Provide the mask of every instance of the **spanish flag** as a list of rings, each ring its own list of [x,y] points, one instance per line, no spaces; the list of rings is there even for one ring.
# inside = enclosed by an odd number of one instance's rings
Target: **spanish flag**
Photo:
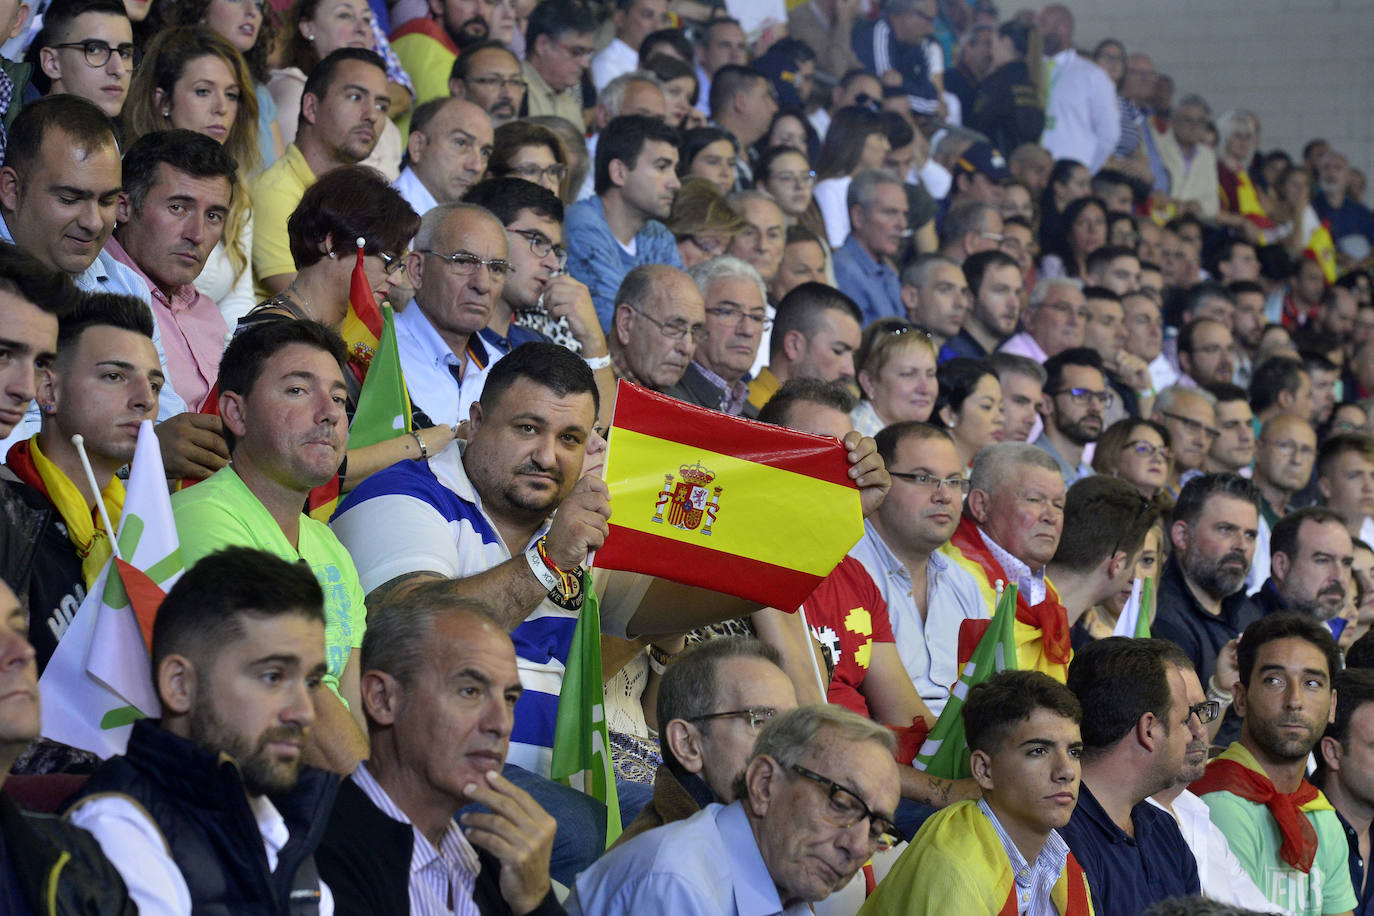
[[[925,823],[860,910],[860,916],[920,916],[955,913],[1015,916],[1018,912],[1015,884],[1009,857],[993,825],[975,801],[962,801],[936,812]],[[1090,916],[1093,912],[1087,876],[1071,852],[1049,895],[1054,911],[1062,916]]]
[[[379,344],[383,328],[383,318],[364,269],[364,254],[365,240],[360,237],[357,241],[357,258],[350,282],[349,305],[341,331],[348,349],[350,367],[362,383]]]
[[[618,386],[605,474],[613,511],[608,539],[593,560],[598,567],[639,572],[732,595],[789,611],[801,605],[863,535],[859,493],[847,474],[846,450],[834,439],[729,416],[639,388],[622,380]]]

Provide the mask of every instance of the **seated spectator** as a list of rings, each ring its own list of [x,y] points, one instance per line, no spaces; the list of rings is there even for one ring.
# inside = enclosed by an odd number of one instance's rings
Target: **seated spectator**
[[[1206,389],[1191,388],[1175,385],[1161,390],[1155,398],[1150,419],[1166,428],[1169,434],[1172,462],[1164,490],[1177,500],[1181,487],[1200,472],[1211,445],[1216,438],[1214,398]]]
[[[1011,151],[1008,155],[1008,168],[1016,182],[1025,185],[1033,198],[1039,199],[1047,187],[1052,173],[1057,165],[1050,153],[1034,141],[1027,141],[1014,146],[1008,145]],[[1083,185],[1087,186],[1086,177]]]
[[[1084,460],[1084,451],[1100,437],[1104,425],[1103,416],[1114,396],[1106,382],[1100,358],[1095,350],[1083,346],[1060,351],[1045,362],[1047,378],[1040,408],[1044,429],[1034,444],[1048,453],[1059,467],[1067,488],[1077,480],[1094,473]]]
[[[313,703],[318,721],[307,751],[311,759],[337,772],[347,772],[366,755],[365,739],[354,716],[359,712],[357,650],[366,628],[363,597],[352,558],[325,525],[302,512],[310,490],[327,482],[340,470],[346,440],[344,345],[337,335],[312,321],[283,320],[260,323],[236,336],[225,351],[218,380],[219,408],[232,461],[208,479],[175,494],[172,503],[183,562],[189,565],[226,546],[250,546],[291,562],[305,562],[326,590],[324,601],[325,669],[320,676],[328,690],[319,693]]]
[[[291,36],[282,59],[284,67],[271,72],[268,86],[277,109],[278,128],[285,144],[294,142],[304,121],[304,93],[312,87],[310,78],[321,63],[338,50],[373,51],[377,38],[372,27],[372,10],[363,0],[306,0],[295,8],[289,23]],[[392,105],[391,84],[388,80],[387,91],[370,101],[384,100],[388,107],[373,124],[373,134],[365,152],[356,160],[378,169],[391,181],[397,177],[404,146],[401,132],[389,116]],[[416,74],[421,83],[413,93],[397,87],[397,91],[414,97],[421,104],[431,98],[447,95],[447,63],[436,79],[428,70],[402,63],[403,73]],[[316,102],[323,100],[324,87],[320,87]],[[407,115],[402,113],[401,120],[408,123]]]
[[[898,771],[892,756],[896,744],[886,728],[831,706],[808,706],[773,717],[762,730],[735,793],[738,800],[728,805],[709,804],[691,818],[644,833],[605,855],[577,878],[567,905],[570,914],[729,911],[740,893],[757,899],[763,912],[778,912],[823,899],[847,883],[871,855],[898,842],[891,820],[898,800]],[[810,868],[803,859],[808,849],[823,857],[824,868]],[[852,829],[865,820],[868,826],[862,832]]]
[[[744,66],[750,63],[751,51],[749,42],[741,23],[726,12],[712,15],[701,29],[695,55],[697,65],[696,69],[703,96],[709,96],[713,80],[722,67],[728,65]],[[801,77],[799,64],[790,52],[796,43],[784,38],[770,48],[771,53],[763,55],[755,64],[761,68],[771,65],[765,72],[778,84],[780,93],[785,85],[794,96],[793,104],[807,95],[798,91],[802,85],[793,86],[796,77]],[[795,78],[791,81],[782,79],[777,73],[785,68]],[[814,53],[803,44],[804,51],[812,55],[812,76],[814,76]]]
[[[1259,141],[1259,126],[1257,116],[1245,109],[1230,109],[1216,118],[1217,141],[1215,145],[1217,160],[1218,186],[1220,204],[1217,221],[1241,231],[1248,238],[1260,240],[1264,231],[1274,229],[1274,225],[1249,175],[1249,168]]]
[[[1022,325],[1025,329],[1006,340],[998,347],[999,351],[1026,356],[1042,363],[1066,350],[1083,347],[1085,331],[1090,315],[1086,306],[1081,285],[1078,281],[1061,277],[1041,279],[1031,293]]]
[[[1153,404],[1152,384],[1147,363],[1126,349],[1128,332],[1125,323],[1125,313],[1120,296],[1106,287],[1090,286],[1083,289],[1086,308],[1089,314],[1084,333],[1084,345],[1098,353],[1102,361],[1107,383],[1115,395],[1104,414],[1104,421],[1111,422],[1127,417],[1142,416],[1142,400],[1147,416]]]
[[[598,24],[596,17],[584,7],[555,0],[542,0],[530,13],[525,32],[526,55],[521,67],[527,82],[526,104],[530,117],[557,116],[575,128],[574,133],[581,135],[585,126],[582,81],[591,63]]]
[[[491,178],[509,177],[520,178],[542,186],[563,199],[570,181],[569,157],[559,136],[552,130],[525,118],[499,125],[494,132],[494,141],[486,173]]]
[[[964,467],[971,467],[977,454],[985,447],[1004,439],[1004,421],[1001,404],[1002,394],[997,376],[989,362],[957,357],[940,364],[937,373],[938,392],[934,414],[949,430]]]
[[[746,637],[720,637],[704,641],[675,656],[662,676],[657,695],[655,716],[664,760],[654,778],[654,798],[619,837],[618,846],[656,827],[686,819],[708,805],[732,797],[734,784],[743,774],[758,731],[773,717],[797,707],[794,687],[781,668],[781,658],[773,647]]]
[[[778,109],[778,96],[772,82],[766,74],[750,65],[724,64],[710,76],[710,86],[703,92],[709,103],[711,121],[732,136],[740,154],[736,161],[736,190],[751,187],[755,179],[749,162],[750,151],[766,134]]]
[[[685,181],[689,178],[700,178],[710,181],[720,195],[727,196],[734,190],[736,182],[736,161],[740,154],[733,136],[719,127],[708,126],[687,129],[682,135],[681,154],[677,166],[679,177]]]
[[[876,512],[866,520],[864,537],[850,554],[864,565],[886,602],[897,651],[905,670],[932,714],[939,715],[950,696],[950,684],[934,680],[926,629],[935,604],[955,592],[978,593],[978,581],[942,551],[959,522],[959,511],[968,483],[949,435],[934,425],[903,421],[881,430],[874,440],[895,485]]]
[[[1205,390],[1217,400],[1214,406],[1217,433],[1204,460],[1203,470],[1210,473],[1231,473],[1249,476],[1256,449],[1254,416],[1244,390],[1228,383],[1209,385]]]
[[[4,345],[8,355],[0,375],[0,440],[8,437],[21,422],[34,397],[43,372],[55,359],[59,329],[59,317],[72,310],[78,303],[78,293],[65,274],[50,268],[19,247],[0,241],[0,323],[5,329]],[[23,597],[26,589],[20,584],[17,592]]]
[[[666,100],[661,83],[651,71],[638,69],[618,75],[600,90],[592,114],[590,127],[592,134],[587,142],[590,157],[594,160],[600,136],[612,120],[624,115],[633,115],[651,117],[666,123]],[[593,179],[589,176],[578,191],[578,199],[587,199],[595,194]],[[684,169],[683,160],[688,158],[685,142],[679,158],[678,169]],[[727,193],[732,185],[726,185],[721,193]]]
[[[940,227],[938,252],[962,266],[969,257],[980,252],[996,250],[1002,243],[1003,221],[996,207],[976,201],[970,201],[950,208]]]
[[[902,271],[900,292],[906,318],[914,324],[927,330],[937,351],[961,332],[970,310],[970,289],[962,269],[950,259],[938,254],[928,254],[920,257]]]
[[[1263,615],[1293,611],[1321,621],[1329,621],[1339,616],[1354,591],[1352,572],[1354,557],[1352,540],[1340,516],[1331,510],[1315,505],[1291,511],[1275,524],[1270,539],[1270,575],[1251,599]]]
[[[727,202],[716,185],[703,178],[686,178],[676,196],[667,224],[675,239],[678,253],[685,269],[726,253],[737,235],[745,230],[748,225]]]
[[[499,127],[516,119],[524,103],[526,82],[520,68],[520,60],[511,50],[493,39],[468,47],[453,63],[448,76],[448,95],[470,101],[482,108],[490,118],[493,127]],[[413,117],[410,128],[414,130]]]
[[[926,422],[933,413],[938,392],[936,350],[928,333],[900,318],[885,318],[869,324],[856,355],[857,381],[863,396],[851,415],[853,426],[865,435],[875,435],[884,427],[907,421]]]
[[[980,140],[971,146],[955,161],[953,184],[950,194],[946,201],[951,205],[971,200],[989,204],[1000,209],[1004,184],[1011,180],[1003,156],[994,146]]]
[[[888,0],[882,6],[879,18],[858,23],[853,28],[851,43],[855,53],[868,72],[884,76],[886,71],[895,71],[900,77],[900,87],[912,112],[922,116],[934,116],[943,112],[939,81],[944,69],[944,54],[933,37],[937,7],[927,0]]]
[[[374,152],[382,121],[386,121],[391,104],[386,89],[386,73],[382,59],[372,51],[359,48],[340,48],[315,65],[301,95],[300,125],[282,158],[257,177],[251,189],[256,211],[252,261],[258,288],[269,296],[281,292],[294,279],[295,271],[286,234],[287,218],[300,202],[303,192],[323,174],[335,168],[360,163]]]
[[[1146,272],[1142,264],[1142,287],[1140,291],[1124,294],[1121,299],[1127,333],[1124,350],[1146,363],[1149,375],[1151,395],[1155,395],[1177,382],[1179,374],[1177,369],[1163,352],[1163,323],[1160,303],[1155,291],[1147,290],[1144,286]]]
[[[776,314],[773,304],[779,303],[794,289],[803,284],[813,282],[826,283],[829,270],[828,251],[820,236],[801,224],[794,224],[787,229],[782,257],[773,281],[768,286],[770,310]],[[767,358],[767,346],[762,346],[761,357]],[[765,340],[771,339],[771,334],[765,334]]]
[[[1314,751],[1318,765],[1311,779],[1331,804],[1344,830],[1349,849],[1349,868],[1352,887],[1358,900],[1356,912],[1368,907],[1374,888],[1367,880],[1366,855],[1370,825],[1365,823],[1364,806],[1368,801],[1362,778],[1361,753],[1374,737],[1371,727],[1369,703],[1374,700],[1374,673],[1348,668],[1333,675],[1333,689],[1340,697],[1331,724],[1327,725],[1323,736]]]
[[[1043,907],[1057,913],[1087,912],[1089,885],[1082,868],[1057,830],[1067,825],[1079,794],[1082,710],[1071,691],[1039,672],[1003,671],[972,688],[962,709],[972,771],[982,790],[982,798],[953,805],[929,818],[860,912],[934,913],[946,909],[952,902],[991,913],[1025,905],[1028,912]]]
[[[1158,507],[1147,501],[1126,482],[1101,475],[1081,478],[1069,488],[1065,502],[1063,534],[1045,573],[1054,583],[1072,626],[1090,609],[1106,601],[1123,589],[1129,590],[1147,533],[1154,528],[1159,517]]]
[[[952,602],[933,597],[926,633],[931,655],[931,678],[938,684],[953,685],[986,626],[996,608],[996,581],[1018,585],[1016,635],[1018,668],[1042,671],[1062,680],[1070,660],[1069,623],[1057,593],[1045,574],[1045,566],[1053,557],[1062,533],[1065,490],[1056,464],[1042,451],[1028,444],[1006,443],[987,449],[974,464],[963,517],[950,542],[941,549],[949,560],[972,573],[979,587],[976,595],[959,594]]]
[[[751,264],[766,285],[776,278],[785,245],[786,221],[783,211],[767,193],[755,190],[732,192],[726,200],[745,222],[744,228],[735,235],[728,250],[729,254]]]
[[[903,310],[898,275],[889,259],[897,253],[907,226],[907,199],[901,180],[887,171],[870,169],[858,172],[848,187],[846,200],[851,230],[844,242],[835,252],[834,261],[837,284],[849,292],[859,306],[866,325],[882,317],[898,316]]]
[[[437,0],[426,5],[425,14],[407,20],[389,36],[391,46],[401,66],[414,82],[414,101],[416,105],[450,95],[449,78],[461,47],[476,45],[489,37],[494,38],[491,18],[496,8],[475,4],[450,3]],[[306,20],[315,20],[313,4],[306,2],[297,11],[298,31],[307,42],[315,43],[320,30],[307,29]],[[355,47],[372,47],[365,33],[370,31],[365,24],[354,26],[352,38]],[[297,57],[297,66],[308,72],[309,51],[304,49]],[[370,20],[371,9],[365,5],[353,13],[357,20]],[[407,119],[402,115],[400,127],[405,130]],[[332,51],[331,47],[319,52],[321,57]],[[292,35],[293,45],[301,43]]]
[[[1119,297],[1139,290],[1141,269],[1140,259],[1133,249],[1108,243],[1090,253],[1085,263],[1084,282],[1109,289]]]
[[[869,107],[853,105],[837,110],[832,124],[813,163],[817,179],[813,194],[824,221],[828,242],[834,250],[843,245],[851,230],[848,197],[849,184],[859,172],[869,169],[881,169],[891,148],[883,118]]]
[[[652,51],[649,55],[641,55],[640,68],[654,74],[661,83],[666,105],[665,122],[676,129],[684,130],[693,123],[704,123],[704,116],[695,106],[703,96],[695,69],[685,60],[664,51]],[[669,34],[682,35],[679,30],[667,30]]]
[[[990,71],[976,88],[969,103],[963,109],[963,125],[986,135],[995,149],[1013,151],[1032,144],[1037,147],[1046,122],[1045,113],[1039,93],[1031,79],[1027,57],[1030,30],[1024,22],[1009,20],[998,27],[992,41]]]
[[[467,903],[488,914],[560,913],[547,870],[556,825],[529,794],[500,776],[512,729],[512,710],[522,691],[512,640],[480,603],[454,599],[441,581],[393,590],[371,610],[372,622],[362,648],[362,702],[368,725],[370,754],[340,786],[317,855],[321,877],[347,902],[340,908],[354,913],[397,913],[430,908],[453,911]],[[489,810],[454,817],[468,803],[485,804]],[[456,689],[466,701],[452,701]]]
[[[1350,536],[1359,539],[1367,544],[1374,540],[1374,442],[1368,436],[1356,433],[1340,433],[1329,438],[1319,447],[1317,461],[1317,481],[1323,503],[1341,516]]]
[[[124,5],[116,0],[61,0],[45,9],[42,29],[34,39],[27,55],[34,66],[34,86],[45,95],[71,94],[93,103],[110,118],[118,118],[126,100],[136,56],[130,19]]]
[[[1204,776],[1190,787],[1207,804],[1212,822],[1225,834],[1246,872],[1275,907],[1334,913],[1352,913],[1357,900],[1350,881],[1349,852],[1338,815],[1321,792],[1304,778],[1308,760],[1332,714],[1332,678],[1340,664],[1339,652],[1328,628],[1309,617],[1284,613],[1267,616],[1248,627],[1238,650],[1239,680],[1234,689],[1236,713],[1242,718],[1240,737],[1208,765]]]
[[[1047,378],[1043,365],[1026,357],[1005,353],[993,353],[987,360],[997,372],[1002,391],[1002,402],[1004,422],[1004,441],[1015,442],[1029,441],[1036,426],[1040,424],[1038,409],[1042,401],[1043,391]]]
[[[604,330],[611,330],[617,288],[634,267],[645,264],[663,264],[680,269],[682,263],[670,233],[660,220],[668,218],[680,183],[675,173],[677,133],[657,118],[629,114],[611,122],[600,136],[596,156],[596,196],[579,202],[567,210],[568,271],[590,288]]]
[[[1127,418],[1114,423],[1102,432],[1092,457],[1092,468],[1097,474],[1117,477],[1134,487],[1141,496],[1152,501],[1158,501],[1168,476],[1171,456],[1168,430],[1153,421]]]
[[[615,312],[607,345],[616,377],[658,391],[665,391],[680,382],[697,348],[707,337],[705,303],[697,284],[684,272],[665,265],[647,264],[635,268],[626,276],[615,296]]]
[[[413,112],[407,144],[407,163],[393,184],[415,212],[423,215],[436,206],[460,201],[472,187],[482,179],[492,152],[494,135],[489,117],[479,106],[463,99],[445,97],[423,103]]]
[[[195,289],[216,303],[230,328],[255,304],[250,260],[252,240],[252,210],[246,180],[264,167],[258,139],[258,99],[247,63],[231,43],[209,28],[173,28],[162,31],[148,47],[131,86],[123,122],[126,145],[153,131],[180,128],[204,133],[220,145],[236,164],[233,199],[221,240],[214,245],[195,279]],[[194,85],[209,95],[196,96]],[[195,104],[206,97],[210,104]]]
[[[855,375],[854,355],[861,343],[861,315],[857,306],[846,294],[821,282],[808,282],[797,286],[779,302],[770,339],[768,363],[750,383],[749,404],[760,409],[785,382],[795,378],[811,378],[826,382],[851,378]]]
[[[670,25],[666,0],[616,0],[612,17],[616,34],[609,44],[594,56],[591,63],[591,75],[596,88],[599,92],[614,78],[638,67],[640,44],[649,34]]]
[[[1243,586],[1255,549],[1260,497],[1253,484],[1239,476],[1227,474],[1203,474],[1190,481],[1181,491],[1167,533],[1173,550],[1161,574],[1152,634],[1176,643],[1189,658],[1209,697],[1229,707],[1235,674],[1232,644],[1259,615],[1253,604],[1246,599]]]
[[[758,416],[748,402],[749,387],[747,378],[757,356],[762,332],[770,324],[766,309],[766,289],[755,268],[736,258],[724,256],[695,265],[687,272],[697,286],[705,305],[704,333],[679,381],[664,392],[681,400],[734,416]]]
[[[959,332],[947,340],[939,354],[942,362],[957,357],[982,359],[995,351],[1014,334],[1021,311],[1021,293],[1024,279],[1017,263],[1011,256],[996,250],[984,250],[970,256],[962,264],[963,275],[968,278],[971,307]]]
[[[194,285],[213,248],[221,241],[231,210],[237,179],[237,164],[213,138],[191,131],[176,129],[149,133],[128,147],[123,157],[124,189],[116,214],[118,225],[107,248],[117,260],[134,270],[146,284],[152,300],[152,312],[166,341],[167,374],[192,411],[201,411],[217,377],[219,361],[229,329],[216,303]],[[196,476],[205,477],[223,465],[223,457],[206,463]]]
[[[314,576],[302,566],[259,551],[238,547],[212,554],[187,569],[161,603],[152,633],[152,675],[161,707],[161,718],[136,721],[125,753],[104,762],[82,788],[66,817],[92,833],[120,872],[141,912],[188,912],[205,909],[289,911],[293,901],[312,900],[321,912],[333,912],[333,896],[316,871],[313,854],[337,786],[337,776],[304,764],[317,717],[315,706],[326,669],[324,597]]]
[[[803,5],[790,8],[788,14],[788,34],[815,50],[817,71],[836,81],[854,71],[866,73],[852,46],[852,30],[858,9],[836,0],[820,0],[814,5]]]
[[[118,524],[126,488],[116,473],[132,460],[142,420],[155,420],[163,375],[152,340],[153,318],[136,299],[105,294],[79,294],[43,269],[25,280],[6,279],[5,286],[53,296],[48,307],[61,309],[51,365],[44,370],[35,396],[43,418],[39,433],[14,445],[7,454],[6,507],[15,510],[0,516],[0,540],[6,544],[5,577],[30,608],[29,632],[39,672],[43,671],[88,591],[111,556],[111,541],[96,504],[103,501],[113,523]],[[91,492],[83,459],[101,491]],[[84,439],[84,452],[72,444],[73,435]],[[6,325],[6,333],[23,330],[23,325]],[[34,391],[32,377],[17,382]],[[12,266],[32,260],[10,258]],[[48,323],[40,319],[34,330]]]
[[[1040,196],[1038,240],[1043,251],[1051,251],[1057,240],[1062,238],[1066,225],[1064,214],[1068,206],[1078,200],[1091,196],[1091,172],[1082,163],[1072,159],[1056,159],[1048,174]]]
[[[460,202],[437,207],[424,214],[408,260],[409,279],[414,288],[414,300],[396,318],[396,334],[401,363],[414,403],[436,424],[455,425],[468,417],[470,406],[478,399],[490,368],[501,356],[488,349],[479,332],[487,326],[506,280],[512,272],[507,235],[499,220],[484,208]]]
[[[1264,422],[1257,439],[1253,481],[1260,494],[1260,523],[1256,547],[1256,557],[1246,581],[1247,593],[1254,595],[1262,587],[1270,572],[1270,553],[1271,533],[1281,518],[1297,507],[1292,504],[1294,496],[1307,485],[1311,478],[1316,455],[1316,433],[1306,420],[1295,416],[1279,414]]]
[[[1082,707],[1082,779],[1077,806],[1062,835],[1085,871],[1096,912],[1133,914],[1154,901],[1200,893],[1198,866],[1173,818],[1148,802],[1150,796],[1176,785],[1188,766],[1188,754],[1205,753],[1207,732],[1196,709],[1204,694],[1180,650],[1165,640],[1137,640],[1114,637],[1093,642],[1079,651],[1068,670],[1068,685]]]
[[[801,225],[818,236],[824,236],[824,221],[813,194],[815,176],[807,153],[792,146],[769,146],[760,156],[755,165],[756,187],[769,193],[783,213],[788,226]]]
[[[1074,201],[1067,206],[1062,216],[1062,232],[1043,241],[1040,265],[1041,275],[1046,278],[1068,277],[1081,278],[1087,275],[1087,262],[1090,254],[1107,244],[1107,210],[1103,201],[1095,197],[1086,197]]]
[[[1347,157],[1337,151],[1329,151],[1319,160],[1317,175],[1318,191],[1313,195],[1312,204],[1319,218],[1327,225],[1343,265],[1365,262],[1374,250],[1374,217],[1366,206],[1350,193],[1352,173]]]
[[[1161,160],[1169,176],[1169,197],[1178,202],[1181,212],[1192,213],[1206,219],[1215,219],[1219,208],[1218,177],[1215,150],[1204,139],[1212,113],[1205,101],[1198,95],[1187,95],[1177,104],[1167,128],[1161,129],[1153,118],[1150,123],[1151,134],[1157,146]]]
[[[1114,635],[1121,616],[1134,594],[1135,580],[1153,579],[1157,582],[1162,561],[1164,539],[1162,518],[1147,531],[1132,573],[1122,583],[1122,589],[1087,610],[1072,628],[1072,642],[1076,651],[1088,643]],[[1152,605],[1148,610],[1152,619],[1154,610]]]

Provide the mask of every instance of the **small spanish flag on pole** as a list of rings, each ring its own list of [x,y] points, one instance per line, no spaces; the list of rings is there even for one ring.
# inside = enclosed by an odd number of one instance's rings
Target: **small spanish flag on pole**
[[[605,474],[614,513],[606,543],[593,557],[597,567],[638,572],[733,595],[790,612],[800,606],[864,534],[858,489],[849,478],[845,448],[834,439],[724,415],[621,381],[618,386]]]
[[[364,257],[365,239],[360,237],[356,240],[357,256],[350,284],[349,305],[342,328],[342,335],[347,345],[351,366],[361,383],[377,349],[383,331],[383,319],[364,269]]]

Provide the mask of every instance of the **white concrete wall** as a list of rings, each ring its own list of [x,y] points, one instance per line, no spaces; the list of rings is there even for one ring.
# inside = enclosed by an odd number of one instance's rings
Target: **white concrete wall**
[[[1284,148],[1296,159],[1307,140],[1319,136],[1328,140],[1374,181],[1374,0],[1063,0],[1076,16],[1075,45],[1091,50],[1101,38],[1116,37],[1131,51],[1141,50],[1151,54],[1159,71],[1175,78],[1177,99],[1192,91],[1204,96],[1216,114],[1230,107],[1248,107],[1259,115],[1263,124],[1262,149]]]

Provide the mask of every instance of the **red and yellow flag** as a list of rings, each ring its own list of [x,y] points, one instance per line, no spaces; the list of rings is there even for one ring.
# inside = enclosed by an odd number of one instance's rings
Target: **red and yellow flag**
[[[340,334],[347,344],[351,367],[362,381],[377,349],[383,328],[383,318],[364,268],[364,240],[359,238],[357,248],[357,258],[350,282],[349,305]]]
[[[845,448],[833,438],[803,433],[708,410],[620,381],[605,472],[613,511],[608,539],[593,559],[597,567],[634,571],[729,594],[789,611],[800,605],[864,534],[858,489],[849,478]]]

